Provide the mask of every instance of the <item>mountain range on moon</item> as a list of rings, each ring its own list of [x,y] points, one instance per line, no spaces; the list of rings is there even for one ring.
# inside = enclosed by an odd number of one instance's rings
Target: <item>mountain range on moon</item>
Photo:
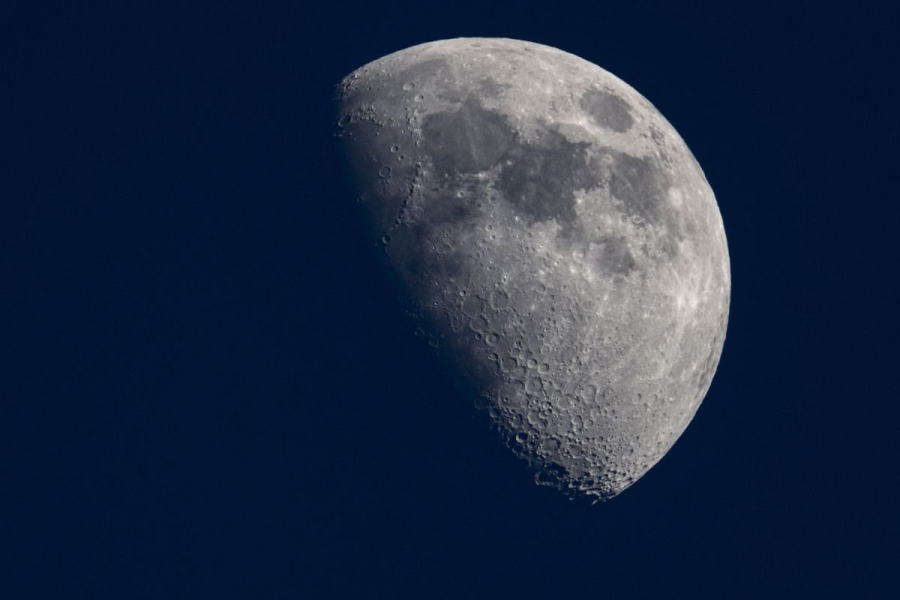
[[[723,223],[710,185],[684,141],[649,101],[614,75],[572,54],[538,44],[509,39],[463,38],[423,44],[385,56],[351,73],[335,88],[335,133],[351,176],[367,239],[382,258],[385,275],[397,284],[399,300],[411,316],[411,328],[418,328],[476,397],[508,447],[533,467],[538,484],[555,486],[566,494],[604,501],[622,492],[660,460],[687,427],[708,390],[720,358],[726,332],[730,294],[730,266]]]

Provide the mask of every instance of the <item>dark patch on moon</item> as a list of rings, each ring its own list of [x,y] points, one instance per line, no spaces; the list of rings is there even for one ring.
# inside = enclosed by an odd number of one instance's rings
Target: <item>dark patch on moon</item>
[[[505,153],[514,139],[514,135],[503,116],[498,113],[483,109],[477,101],[470,99],[455,111],[434,113],[427,115],[422,122],[422,152],[433,159],[434,168],[444,175],[471,174],[478,173],[492,168]]]
[[[467,198],[460,198],[456,194],[444,193],[434,198],[434,203],[429,205],[429,212],[427,218],[427,222],[433,227],[438,227],[444,224],[449,224],[458,225],[476,220],[477,218],[475,209]]]
[[[660,237],[657,243],[660,250],[672,260],[679,255],[679,245],[690,232],[685,230],[685,226],[678,211],[673,209],[668,202],[668,191],[671,186],[670,179],[664,168],[651,158],[639,157],[609,149],[604,152],[607,158],[600,161],[607,171],[609,193],[614,198],[622,202],[621,212],[631,219],[632,224],[639,229],[651,225],[663,229],[666,235]]]
[[[598,187],[602,182],[602,171],[596,161],[589,160],[588,151],[590,144],[570,141],[555,129],[544,128],[538,144],[518,143],[511,147],[506,155],[500,175],[499,189],[511,203],[527,217],[529,224],[536,222],[554,220],[565,230],[572,231],[578,218],[575,208],[575,191]]]
[[[630,107],[621,97],[599,89],[591,89],[584,93],[580,101],[580,106],[597,125],[611,130],[618,133],[625,133],[633,124]]]
[[[636,262],[629,248],[628,242],[625,238],[619,237],[606,237],[598,240],[597,245],[599,248],[598,257],[596,262],[602,271],[614,274],[627,275],[636,267]]]
[[[627,213],[653,224],[659,224],[666,214],[665,205],[667,186],[666,177],[654,164],[650,159],[637,157],[624,153],[617,152],[609,169],[609,189],[612,196],[624,202]]]
[[[589,143],[570,141],[557,130],[545,125],[536,143],[524,143],[502,114],[483,108],[479,102],[470,99],[457,110],[430,114],[423,120],[421,149],[426,156],[431,156],[435,170],[445,177],[468,175],[485,172],[501,164],[498,186],[505,198],[525,216],[528,224],[552,220],[570,232],[576,224],[575,191],[600,186],[604,179],[601,165],[588,157]]]
[[[577,238],[597,244],[602,250],[597,260],[604,272],[627,275],[636,267],[636,261],[624,239],[605,237],[597,238],[585,230],[577,215],[575,206],[577,190],[590,190],[606,185],[611,195],[622,202],[621,210],[638,228],[649,224],[666,226],[669,238],[660,245],[668,256],[675,256],[681,235],[679,223],[666,207],[667,177],[652,161],[607,148],[592,156],[590,143],[571,141],[555,128],[544,123],[535,142],[529,143],[522,140],[505,115],[484,108],[477,100],[471,98],[455,110],[429,114],[424,118],[421,130],[421,150],[425,156],[430,156],[439,181],[459,183],[466,177],[500,167],[496,188],[524,218],[527,225],[554,220],[561,228],[560,237],[574,242]],[[434,226],[472,219],[472,208],[453,194],[443,193],[434,198],[428,221]]]
[[[492,78],[487,77],[480,79],[477,83],[477,89],[482,97],[499,97],[503,92],[511,86],[501,84]]]

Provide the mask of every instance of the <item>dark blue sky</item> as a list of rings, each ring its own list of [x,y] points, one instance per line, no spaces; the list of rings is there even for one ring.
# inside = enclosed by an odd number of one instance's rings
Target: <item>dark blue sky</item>
[[[897,446],[896,311],[897,170],[896,31],[886,3],[829,8],[809,1],[736,11],[722,3],[688,9],[677,3],[555,3],[527,10],[522,3],[420,2],[414,5],[328,3],[271,8],[36,8],[3,18],[13,47],[4,56],[4,183],[0,206],[3,319],[2,516],[0,596],[7,598],[564,598],[569,597],[898,598]],[[511,37],[547,44],[591,60],[623,79],[652,101],[687,141],[717,195],[729,241],[733,283],[730,325],[718,373],[694,421],[666,457],[632,488],[606,505],[584,506],[531,483],[529,472],[474,417],[450,382],[412,340],[354,233],[329,138],[331,87],[350,71],[380,56],[418,43],[459,36]]]

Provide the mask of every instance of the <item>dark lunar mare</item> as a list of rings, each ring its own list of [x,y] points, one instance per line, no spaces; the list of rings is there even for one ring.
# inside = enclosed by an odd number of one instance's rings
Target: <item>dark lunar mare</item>
[[[423,120],[420,147],[422,154],[431,158],[436,174],[445,181],[485,172],[500,164],[497,189],[520,213],[528,224],[552,221],[561,226],[560,234],[566,247],[580,247],[584,252],[590,243],[602,244],[606,249],[601,267],[608,272],[626,274],[636,265],[625,239],[587,231],[581,226],[575,210],[576,191],[593,189],[605,185],[614,197],[623,201],[625,214],[636,219],[639,225],[664,223],[671,236],[663,243],[663,250],[672,257],[677,251],[677,242],[683,239],[679,223],[663,208],[668,182],[666,176],[649,160],[606,148],[597,153],[591,151],[591,143],[570,141],[553,126],[539,120],[538,139],[533,142],[525,142],[503,114],[483,108],[477,100],[470,98],[456,110],[430,114]],[[450,195],[442,195],[428,219],[435,228],[445,222],[455,222],[467,215],[467,203],[459,201]],[[620,105],[609,99],[610,94],[603,94],[605,110],[618,115],[623,109],[609,109]]]

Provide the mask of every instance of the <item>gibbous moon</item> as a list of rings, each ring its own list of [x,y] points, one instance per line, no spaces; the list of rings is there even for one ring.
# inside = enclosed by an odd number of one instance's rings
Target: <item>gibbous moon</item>
[[[725,233],[715,197],[698,163],[676,131],[642,95],[604,69],[559,49],[517,40],[465,38],[423,44],[385,56],[351,73],[335,88],[336,135],[345,156],[367,232],[416,327],[469,387],[509,448],[533,467],[538,484],[555,486],[569,495],[606,500],[626,489],[660,460],[687,427],[710,386],[724,343],[730,295],[730,268]]]

